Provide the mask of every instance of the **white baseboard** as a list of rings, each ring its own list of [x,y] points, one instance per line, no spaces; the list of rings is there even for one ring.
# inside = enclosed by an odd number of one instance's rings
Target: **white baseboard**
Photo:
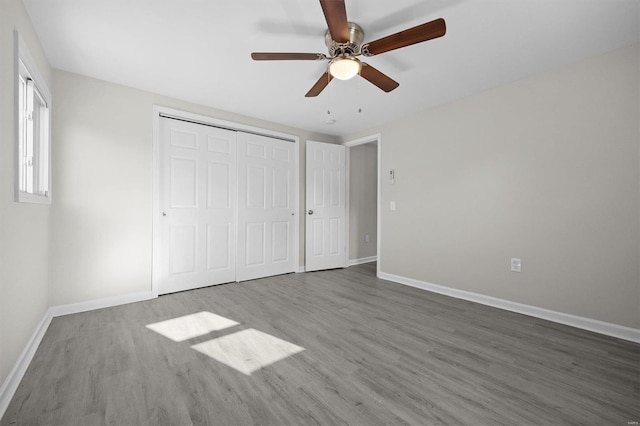
[[[152,292],[139,292],[124,295],[105,298],[70,304],[54,306],[50,308],[53,317],[55,317],[83,312],[116,306],[131,303],[148,300],[158,297]]]
[[[534,317],[594,332],[634,342],[640,343],[640,329],[633,328],[574,315],[523,304],[467,291],[455,289],[401,276],[380,272],[378,276],[379,278],[437,293],[494,307]]]
[[[51,309],[47,309],[43,317],[12,369],[0,387],[0,419],[4,416],[9,404],[19,385],[47,329],[52,319]]]
[[[369,256],[371,257],[367,257],[358,259],[350,259],[348,262],[348,266],[352,266],[377,261],[377,256]]]
[[[55,317],[115,306],[147,300],[157,297],[153,292],[140,292],[125,295],[93,300],[71,304],[54,306],[49,308],[38,325],[33,335],[20,355],[11,371],[0,388],[0,419],[2,418],[26,371],[53,317]]]

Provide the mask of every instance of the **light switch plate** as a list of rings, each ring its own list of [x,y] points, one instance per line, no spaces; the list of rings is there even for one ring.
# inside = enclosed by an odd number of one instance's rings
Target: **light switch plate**
[[[395,211],[396,209],[396,202],[394,201],[390,201],[390,210]]]

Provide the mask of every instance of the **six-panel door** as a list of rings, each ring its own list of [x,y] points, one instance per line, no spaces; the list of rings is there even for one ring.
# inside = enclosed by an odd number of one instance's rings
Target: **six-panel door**
[[[158,287],[161,294],[229,282],[236,281],[236,168],[237,134],[232,131],[165,118],[160,118],[160,201],[160,248],[158,270]]]
[[[292,272],[295,270],[295,208],[294,204],[295,196],[293,181],[295,160],[294,155],[294,144],[290,142],[262,136],[239,132],[238,139],[238,239],[237,280],[241,281]]]
[[[306,244],[305,257],[306,271],[310,271],[343,267],[347,267],[346,242],[346,146],[326,143],[307,141],[306,152]]]

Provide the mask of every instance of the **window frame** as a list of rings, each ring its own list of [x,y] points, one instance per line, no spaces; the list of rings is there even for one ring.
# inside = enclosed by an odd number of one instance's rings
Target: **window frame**
[[[51,93],[24,41],[16,29],[14,35],[14,136],[15,140],[14,149],[14,189],[16,202],[50,204],[52,200],[51,181],[51,127],[52,108]],[[46,188],[45,194],[23,191],[21,187],[21,171],[23,159],[21,155],[21,139],[24,131],[21,127],[21,79],[25,81],[28,77],[33,83],[33,93],[44,103],[45,111],[38,113],[38,140],[32,144],[37,156],[34,160],[34,167],[38,169],[33,172],[31,176],[36,176],[38,181],[38,190],[42,187]],[[45,184],[41,186],[43,171],[43,158],[46,163],[45,174]],[[45,121],[44,127],[40,120],[43,116]],[[45,153],[41,152],[44,147]],[[43,142],[42,138],[47,138]]]

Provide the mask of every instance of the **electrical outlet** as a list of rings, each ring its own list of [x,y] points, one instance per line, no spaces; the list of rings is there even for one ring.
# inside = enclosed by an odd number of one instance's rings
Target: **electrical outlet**
[[[522,272],[522,260],[519,258],[511,258],[511,271],[514,272]]]
[[[364,242],[366,243],[369,243],[370,239],[369,235],[368,234],[366,235],[365,236]]]

